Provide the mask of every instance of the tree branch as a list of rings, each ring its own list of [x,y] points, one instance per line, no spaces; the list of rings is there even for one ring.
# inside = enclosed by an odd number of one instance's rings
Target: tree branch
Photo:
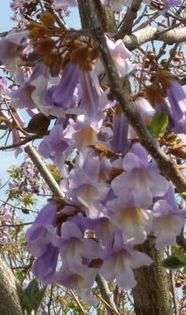
[[[115,39],[123,38],[125,35],[130,34],[131,34],[134,20],[136,19],[137,15],[137,13],[141,5],[142,1],[143,0],[133,0],[132,4],[131,4],[130,8],[128,8],[127,12],[122,22],[122,24],[118,32],[115,37]]]
[[[27,145],[24,150],[29,156],[32,161],[37,168],[43,178],[54,195],[55,197],[59,197],[63,199],[65,197],[57,183],[51,174],[46,165],[37,152],[31,145]]]
[[[19,298],[18,293],[18,289],[15,278],[11,270],[6,264],[2,258],[0,256],[0,314],[5,315],[19,315],[23,312],[21,312],[21,307]]]
[[[113,311],[114,312],[110,313],[110,308],[106,311],[108,311],[110,315],[114,313],[115,314],[120,315],[120,313],[119,313],[113,298],[111,297],[111,293],[108,286],[107,282],[103,277],[98,274],[96,277],[96,281],[97,283],[101,294],[104,299],[112,309]]]
[[[162,41],[165,43],[170,45],[176,43],[180,43],[186,41],[186,27],[180,28],[175,28],[174,30],[164,31],[165,32],[159,31],[156,27],[148,26],[136,32],[135,32],[131,35],[126,35],[123,40],[123,41],[125,45],[129,50],[133,50],[139,47],[143,44],[149,41],[154,40]]]
[[[117,72],[111,56],[107,46],[105,37],[100,25],[98,18],[95,14],[95,10],[94,5],[91,0],[84,0],[87,16],[89,16],[89,26],[93,36],[95,40],[96,45],[100,52],[110,84],[111,92],[120,105],[122,110],[129,122],[133,127],[137,134],[141,143],[149,153],[155,160],[161,172],[167,179],[172,181],[175,186],[180,193],[186,191],[186,180],[183,176],[179,171],[176,166],[161,150],[158,144],[154,138],[150,134],[144,125],[143,121],[138,114],[134,105],[129,102],[128,96],[124,93],[122,84]]]

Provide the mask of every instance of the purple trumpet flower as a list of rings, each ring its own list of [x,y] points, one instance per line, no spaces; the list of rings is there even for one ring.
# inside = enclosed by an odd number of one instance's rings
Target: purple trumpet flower
[[[164,197],[159,200],[154,204],[152,214],[153,215],[152,230],[154,234],[156,237],[156,245],[157,249],[161,249],[164,246],[168,245],[172,245],[177,242],[176,241],[176,237],[181,231],[184,224],[186,215],[186,211],[184,210],[180,210],[177,206],[175,199],[174,192],[174,190],[172,186],[170,186],[167,192]]]
[[[149,162],[147,153],[143,147],[139,144],[134,144],[131,149],[129,153],[127,153],[123,160],[122,165],[124,172],[118,176],[112,181],[111,186],[116,196],[121,197],[125,195],[133,201],[133,206],[145,209],[147,209],[151,206],[153,202],[153,198],[159,196],[163,196],[168,188],[168,182],[160,175],[158,170],[154,162]]]
[[[171,116],[170,118],[173,123],[173,126],[172,131],[176,132],[177,133],[186,133],[186,94],[184,90],[180,84],[177,80],[171,80],[171,82],[168,88],[167,89],[167,95],[171,108]]]
[[[55,247],[50,244],[48,244],[47,248],[43,255],[37,258],[34,263],[32,269],[33,274],[38,278],[48,284],[53,282],[57,264],[58,256],[59,252],[57,247]]]
[[[28,247],[34,256],[37,258],[33,266],[33,273],[39,278],[44,281],[48,282],[52,282],[52,277],[55,272],[56,264],[57,266],[58,250],[57,246],[58,242],[58,236],[55,229],[54,224],[56,217],[56,213],[57,211],[55,202],[50,202],[41,210],[34,223],[26,232],[26,238],[28,243]]]
[[[100,203],[100,199],[104,199],[104,197],[108,191],[108,187],[104,180],[101,176],[101,166],[102,166],[98,157],[92,156],[88,153],[83,161],[77,161],[76,169],[75,167],[70,173],[69,182],[70,196],[77,199],[85,208],[88,217],[93,218],[98,217],[103,207]]]
[[[40,83],[40,85],[35,84],[40,77],[40,76],[44,75],[47,79],[49,73],[47,67],[42,63],[38,63],[33,70],[32,74],[30,75],[29,79],[25,80],[18,89],[14,90],[12,90],[9,94],[9,96],[13,98],[13,105],[17,108],[22,108],[33,109],[37,107],[37,103],[34,102],[34,97],[32,96],[38,93],[42,93],[45,89],[47,85],[46,82],[42,82],[45,84]]]
[[[5,37],[0,40],[0,59],[7,68],[13,73],[16,71],[17,65],[17,64],[21,62],[21,54],[26,46],[27,45],[28,31],[23,31],[19,32],[10,33]]]
[[[45,136],[39,146],[39,153],[46,158],[48,158],[52,159],[59,168],[60,168],[66,156],[65,153],[69,152],[69,150],[71,150],[73,144],[73,140],[68,135],[68,133],[65,138],[65,131],[67,134],[68,124],[69,123],[68,119],[59,119],[56,125],[51,130],[49,135]],[[67,129],[63,127],[66,127],[67,124]]]
[[[55,240],[55,235],[53,223],[55,222],[56,214],[56,206],[54,202],[50,202],[45,206],[41,210],[32,226],[27,230],[26,234],[26,238],[28,242],[28,248],[30,249],[34,256],[38,257],[42,255],[46,251],[48,243],[54,242],[52,241]]]
[[[117,284],[122,288],[128,290],[136,285],[136,281],[133,273],[133,269],[138,268],[145,265],[147,266],[151,264],[152,262],[151,258],[144,254],[140,252],[133,249],[130,245],[124,244],[122,236],[120,232],[116,232],[112,248],[106,250],[104,261],[103,265],[100,271],[103,276],[109,281],[112,281],[116,279]]]
[[[53,102],[54,106],[64,108],[62,109],[66,110],[70,108],[74,105],[73,102],[73,96],[74,92],[79,80],[79,78],[81,71],[78,64],[72,63],[73,62],[68,62],[65,66],[60,83],[57,86],[53,86],[52,90],[49,90],[49,94],[46,98],[49,102],[50,104],[50,100]]]
[[[119,110],[115,115],[114,117],[113,128],[113,136],[111,142],[111,148],[114,152],[119,153],[126,153],[129,145],[128,138],[128,123],[123,113]]]
[[[97,269],[92,268],[88,268],[87,266],[78,264],[74,270],[70,270],[68,265],[64,264],[63,264],[61,268],[55,275],[55,282],[56,282],[66,287],[66,288],[73,289],[77,290],[79,293],[83,289],[87,289],[92,287],[97,273]]]
[[[81,266],[82,262],[82,259],[87,260],[85,261],[89,262],[93,259],[100,259],[103,257],[103,253],[102,249],[97,241],[89,238],[85,237],[85,233],[79,227],[75,222],[65,222],[62,226],[61,233],[61,238],[59,244],[59,249],[63,262],[63,263],[67,263],[70,269],[70,270],[75,271],[78,264]]]
[[[150,232],[151,222],[152,221],[151,210],[149,210],[137,207],[134,205],[134,201],[132,197],[130,198],[126,195],[124,195],[107,202],[106,206],[109,212],[110,219],[113,224],[116,228],[120,229],[121,232],[125,240],[131,244],[138,244],[143,243],[146,238],[148,233]]]

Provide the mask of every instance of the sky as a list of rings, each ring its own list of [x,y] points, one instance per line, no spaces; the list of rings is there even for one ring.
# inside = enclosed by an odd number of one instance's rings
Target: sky
[[[10,19],[11,13],[10,8],[9,6],[11,1],[9,0],[0,0],[0,32],[3,32],[8,30],[12,28],[14,24],[12,20]]]

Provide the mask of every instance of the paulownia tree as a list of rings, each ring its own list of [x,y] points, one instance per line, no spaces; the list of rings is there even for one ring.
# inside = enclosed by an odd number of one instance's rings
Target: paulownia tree
[[[1,113],[1,125],[3,144],[1,150],[15,150],[16,155],[26,152],[32,162],[32,167],[25,169],[22,177],[14,177],[14,194],[23,176],[22,190],[38,196],[42,185],[46,185],[50,191],[48,199],[25,234],[30,259],[28,273],[31,267],[34,276],[52,289],[50,293],[52,301],[55,286],[61,286],[71,291],[80,309],[80,314],[87,314],[79,301],[79,297],[94,307],[98,314],[124,314],[120,301],[122,296],[129,291],[127,304],[131,301],[135,315],[159,315],[184,314],[184,297],[179,292],[179,304],[175,286],[184,281],[185,254],[186,244],[184,236],[186,180],[184,170],[186,138],[186,112],[184,43],[186,39],[185,14],[185,1],[179,0],[146,1],[136,0],[74,0],[36,1],[14,0],[11,4],[16,25],[12,30],[1,34],[0,47],[0,58],[3,75],[0,81]],[[21,314],[23,305],[23,292],[9,268],[3,261],[1,267],[0,284],[3,294],[0,299],[0,314]],[[73,28],[67,22],[72,9],[81,20],[81,27]],[[47,287],[40,290],[33,281],[32,286],[26,293],[33,291],[42,297]],[[43,159],[49,159],[54,164],[47,167]],[[32,185],[28,187],[28,181],[23,179],[29,174]],[[169,271],[165,268],[180,268],[179,272]],[[99,298],[105,306],[103,310],[98,303]],[[26,312],[31,313],[32,305]],[[10,283],[6,281],[8,272]]]

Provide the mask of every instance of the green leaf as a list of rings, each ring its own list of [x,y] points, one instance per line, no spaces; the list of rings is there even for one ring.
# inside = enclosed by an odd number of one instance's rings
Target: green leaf
[[[50,164],[47,166],[50,172],[54,178],[57,183],[59,184],[61,180],[61,176],[60,173],[57,168],[54,164]]]
[[[33,206],[36,202],[36,199],[34,199],[32,194],[26,193],[25,193],[22,198],[22,201],[25,206],[31,206],[29,205]]]
[[[183,258],[183,257],[175,255],[170,255],[170,256],[163,260],[162,263],[163,267],[170,269],[173,269],[182,268],[186,266],[186,257]]]
[[[154,137],[158,137],[164,134],[165,131],[169,123],[167,114],[164,112],[158,111],[160,112],[156,112],[152,119],[150,123],[147,127],[149,131]]]
[[[33,279],[28,286],[20,295],[20,299],[23,312],[26,311],[27,314],[30,315],[33,310],[36,311],[39,307],[44,296],[46,289],[46,287],[45,287],[41,289],[39,288],[38,283],[36,279]]]
[[[186,289],[182,289],[182,294],[185,295],[186,295]]]

